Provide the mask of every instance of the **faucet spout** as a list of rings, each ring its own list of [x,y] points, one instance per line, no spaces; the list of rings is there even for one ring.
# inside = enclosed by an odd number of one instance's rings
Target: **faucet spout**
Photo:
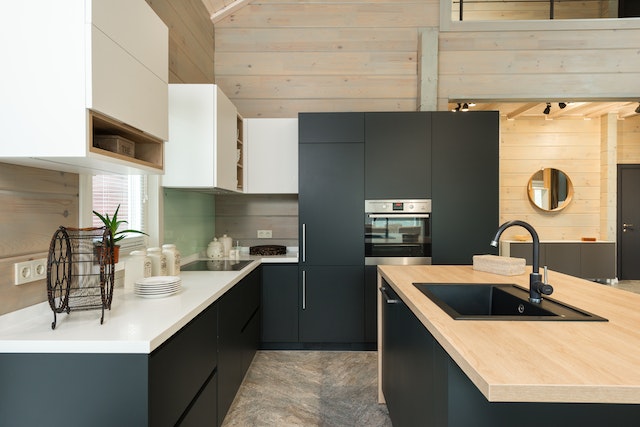
[[[498,247],[498,242],[502,233],[508,228],[515,226],[519,226],[525,228],[530,234],[533,241],[532,268],[532,272],[530,275],[530,295],[529,300],[533,303],[540,303],[542,300],[542,294],[550,295],[553,290],[551,286],[542,281],[542,277],[539,271],[539,238],[537,233],[531,225],[523,221],[517,220],[513,220],[504,223],[499,228],[490,244],[494,247]]]

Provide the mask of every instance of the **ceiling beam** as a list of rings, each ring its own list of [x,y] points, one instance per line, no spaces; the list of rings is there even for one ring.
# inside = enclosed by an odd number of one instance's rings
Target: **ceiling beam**
[[[235,0],[230,3],[226,5],[222,8],[212,13],[210,17],[213,23],[215,24],[223,19],[228,16],[232,14],[237,10],[250,3],[252,0]]]
[[[527,111],[531,109],[536,107],[540,103],[527,103],[522,106],[506,114],[507,119],[513,119]]]

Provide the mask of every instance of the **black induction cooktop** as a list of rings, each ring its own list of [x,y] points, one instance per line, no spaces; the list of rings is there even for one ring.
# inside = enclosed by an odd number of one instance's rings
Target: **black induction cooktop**
[[[252,260],[223,260],[213,259],[211,260],[200,260],[192,262],[181,267],[181,271],[237,271],[241,270],[249,264],[253,262]]]

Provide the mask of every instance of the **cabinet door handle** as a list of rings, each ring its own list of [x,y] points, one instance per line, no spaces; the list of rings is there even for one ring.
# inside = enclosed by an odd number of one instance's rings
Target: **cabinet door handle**
[[[379,288],[379,289],[384,298],[386,303],[389,304],[397,304],[401,301],[399,299],[393,298],[391,297],[387,291],[387,288],[383,287]]]
[[[305,262],[306,260],[306,225],[304,222],[302,225],[302,262]]]
[[[302,272],[302,309],[305,310],[306,310],[306,272],[304,269]]]

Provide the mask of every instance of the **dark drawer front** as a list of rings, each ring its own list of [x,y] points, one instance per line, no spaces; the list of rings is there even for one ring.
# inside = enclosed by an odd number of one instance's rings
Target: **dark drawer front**
[[[150,420],[152,426],[173,426],[210,376],[217,364],[217,306],[213,305],[184,327],[162,346],[151,354],[149,365],[149,388]]]

